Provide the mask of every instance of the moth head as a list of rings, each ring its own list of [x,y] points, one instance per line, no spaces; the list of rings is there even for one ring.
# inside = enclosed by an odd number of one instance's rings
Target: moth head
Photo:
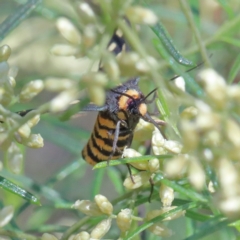
[[[129,112],[129,114],[138,115],[141,117],[144,117],[145,115],[149,115],[147,113],[147,108],[146,99],[151,95],[156,92],[157,89],[155,89],[148,94],[148,95],[144,97],[142,93],[134,89],[130,89],[125,92],[120,92],[113,90],[112,91],[119,94],[120,96],[118,103],[119,110],[123,110],[127,112]]]

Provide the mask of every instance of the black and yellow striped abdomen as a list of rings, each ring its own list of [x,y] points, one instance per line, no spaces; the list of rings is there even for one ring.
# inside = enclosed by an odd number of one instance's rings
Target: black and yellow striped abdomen
[[[99,112],[92,134],[87,144],[82,151],[82,156],[89,164],[94,165],[99,162],[104,161],[108,161],[108,160],[121,158],[122,152],[127,145],[131,144],[132,136],[132,131],[128,129],[124,126],[120,126],[117,143],[117,147],[115,152],[113,148],[114,139],[116,128],[117,123],[119,120],[113,117],[112,118],[113,114],[108,111]]]

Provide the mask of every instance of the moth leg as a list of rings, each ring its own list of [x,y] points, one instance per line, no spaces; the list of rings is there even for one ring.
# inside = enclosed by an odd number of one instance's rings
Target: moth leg
[[[149,203],[151,202],[151,198],[153,193],[154,187],[154,183],[152,178],[150,176],[149,181],[149,182],[151,186],[150,194],[148,199]]]
[[[112,157],[115,152],[116,152],[117,146],[118,136],[119,138],[120,127],[121,121],[118,121],[116,125],[116,129],[115,131],[114,138],[113,142],[112,151],[108,158],[107,163],[109,166],[109,161]]]
[[[128,164],[126,164],[129,172],[129,174],[133,184],[135,183],[133,177],[131,169],[130,164],[126,163]],[[132,142],[133,137],[133,133],[129,139],[127,146],[128,147],[130,147]]]
[[[130,166],[131,165],[127,163],[127,165],[126,163],[129,173],[130,177],[132,181],[132,183],[135,183],[133,178],[132,171]]]

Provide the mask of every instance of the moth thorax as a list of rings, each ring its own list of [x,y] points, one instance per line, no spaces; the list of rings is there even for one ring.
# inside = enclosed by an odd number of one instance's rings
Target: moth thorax
[[[119,105],[119,108],[121,110],[127,111],[129,107],[131,101],[134,101],[133,99],[136,99],[136,100],[141,98],[141,94],[136,90],[135,89],[131,89],[126,91],[126,92],[124,92],[126,95],[123,95],[119,98],[118,105]],[[128,96],[131,96],[131,98],[129,97]],[[128,95],[128,96],[125,96]],[[133,99],[132,99],[133,98]]]

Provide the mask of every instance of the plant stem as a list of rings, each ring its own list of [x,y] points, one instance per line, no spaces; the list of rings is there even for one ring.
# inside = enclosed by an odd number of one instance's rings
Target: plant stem
[[[41,240],[41,238],[40,237],[36,237],[31,235],[19,232],[13,232],[8,230],[2,229],[0,229],[0,236],[7,236],[13,238],[28,240]]]
[[[42,2],[42,0],[28,0],[26,3],[18,7],[18,8],[13,14],[9,16],[4,20],[0,26],[0,41],[4,39],[9,32],[10,32],[24,20],[36,7],[36,6]]]
[[[203,58],[204,62],[205,63],[207,67],[211,67],[211,64],[209,60],[206,49],[200,35],[200,33],[195,25],[195,24],[191,10],[189,6],[189,5],[186,0],[179,0],[181,6],[183,11],[184,12],[191,29],[192,29],[192,31],[195,36],[196,41],[199,47],[199,49]]]

